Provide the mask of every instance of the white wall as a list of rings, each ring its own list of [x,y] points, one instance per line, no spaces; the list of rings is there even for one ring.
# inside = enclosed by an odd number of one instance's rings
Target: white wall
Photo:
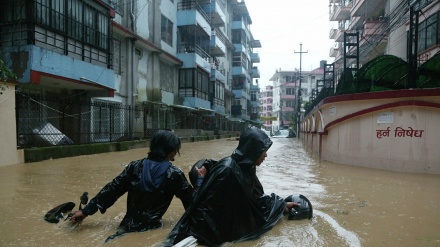
[[[2,123],[0,129],[0,165],[7,165],[20,163],[24,163],[24,157],[23,150],[17,150],[16,127],[15,100],[15,85],[9,84],[5,84],[1,81],[0,84],[4,89],[3,94],[0,94],[0,123]]]

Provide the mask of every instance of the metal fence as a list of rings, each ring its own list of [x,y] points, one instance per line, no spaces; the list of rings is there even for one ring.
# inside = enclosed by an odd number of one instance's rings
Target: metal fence
[[[177,129],[181,133],[191,133],[195,130],[206,130],[215,133],[226,131],[236,131],[242,129],[247,123],[243,121],[230,120],[223,115],[219,116],[211,112],[188,110],[184,108],[174,108],[170,106],[161,104],[153,104],[146,102],[135,107],[127,106],[117,102],[90,100],[85,98],[73,97],[60,98],[43,96],[39,94],[24,93],[17,90],[16,95],[16,102],[17,144],[19,148],[41,147],[59,145],[68,145],[113,142],[130,140],[149,139],[158,129]]]
[[[104,142],[109,142],[142,138],[148,138],[155,130],[146,130],[142,119],[134,117],[142,109],[133,109],[133,107],[110,103],[98,102],[82,102],[77,99],[59,99],[44,97],[40,95],[25,94],[18,92],[16,96],[17,143],[19,148],[38,147],[44,146],[61,145],[82,144]]]

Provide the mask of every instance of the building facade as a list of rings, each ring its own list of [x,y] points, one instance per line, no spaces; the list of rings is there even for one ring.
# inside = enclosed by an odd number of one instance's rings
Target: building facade
[[[439,133],[434,127],[439,120],[440,98],[439,62],[440,32],[440,2],[431,0],[416,0],[412,1],[400,0],[377,1],[358,0],[336,1],[330,0],[330,21],[338,21],[338,29],[330,30],[330,38],[335,40],[335,45],[330,51],[330,56],[335,57],[334,65],[335,73],[334,81],[336,87],[328,89],[326,97],[318,98],[318,103],[311,107],[300,123],[301,140],[321,159],[331,162],[404,172],[440,174],[439,157],[437,150]],[[337,85],[344,85],[338,89]]]
[[[273,115],[273,86],[269,85],[271,86],[266,86],[265,89],[260,92],[260,118],[262,122],[264,129],[268,131],[271,130]]]
[[[313,91],[318,89],[319,85],[319,80],[322,80],[323,74],[323,68],[322,67],[309,71],[299,71],[298,69],[292,70],[277,70],[271,78],[270,80],[273,84],[273,91],[272,114],[277,117],[277,120],[272,122],[272,130],[275,131],[283,129],[293,128],[296,132],[296,123],[303,112],[304,104],[308,102],[312,96]],[[299,90],[300,84],[301,86],[301,90]]]
[[[17,117],[17,139],[40,133],[48,124],[77,143],[103,142],[125,137],[131,139],[156,128],[179,129],[230,130],[237,122],[228,119],[238,119],[242,126],[258,123],[258,106],[253,103],[258,101],[252,98],[258,87],[253,81],[260,76],[256,65],[260,60],[256,49],[261,47],[261,43],[253,37],[250,28],[252,21],[244,1],[230,0],[138,0],[134,1],[112,0],[17,0],[5,0],[0,3],[0,57],[17,76],[18,80]],[[88,107],[72,107],[76,102],[89,102]],[[50,117],[49,114],[68,116],[72,119]],[[59,99],[56,103],[49,103],[49,97]],[[38,116],[38,121],[33,121],[34,116]]]
[[[345,68],[357,71],[363,65],[377,57],[386,54],[397,56],[409,62],[421,65],[440,51],[439,25],[439,2],[432,0],[416,0],[412,1],[402,0],[390,0],[386,1],[376,0],[329,0],[329,20],[338,23],[337,28],[331,29],[329,37],[336,42],[330,50],[329,56],[334,57],[335,75],[336,84]]]

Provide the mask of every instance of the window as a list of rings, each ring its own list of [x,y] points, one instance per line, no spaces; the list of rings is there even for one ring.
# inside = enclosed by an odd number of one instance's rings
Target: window
[[[420,23],[419,28],[418,52],[423,51],[435,45],[440,43],[440,27],[439,22],[440,16],[440,12],[437,12],[437,13],[429,17],[424,21]]]
[[[289,95],[294,95],[295,93],[295,92],[294,88],[286,88],[286,94]]]
[[[117,13],[123,16],[124,8],[124,0],[110,0],[110,4]]]
[[[173,38],[173,23],[163,15],[162,14],[161,21],[161,37],[162,41],[163,41],[169,45],[172,46]]]
[[[294,77],[292,76],[285,76],[285,82],[293,82],[294,81]]]
[[[179,83],[179,88],[191,88],[193,85],[194,76],[193,75],[194,70],[190,69],[183,69],[185,70],[180,70]]]
[[[232,80],[233,80],[232,83],[232,89],[235,90],[239,90],[244,89],[245,79],[244,77],[234,76]]]
[[[219,82],[216,81],[215,86],[216,86],[215,91],[215,98],[219,99],[224,100],[224,87],[223,83]]]
[[[235,52],[233,53],[233,57],[232,66],[235,67],[241,67],[242,65],[242,60],[241,53],[239,52]]]
[[[181,69],[179,72],[179,89],[190,89],[188,90],[180,90],[179,93],[181,96],[185,96],[196,97],[202,99],[209,100],[209,74],[202,70],[198,69],[197,70],[191,69]]]
[[[61,33],[67,33],[68,36],[72,38],[103,49],[109,49],[109,28],[110,18],[107,10],[96,5],[90,4],[86,1],[80,0],[61,1],[57,0],[35,0],[35,8],[33,14],[34,21],[38,24],[58,31]]]
[[[252,91],[250,97],[251,95],[251,101],[257,101],[257,92],[256,91]]]
[[[160,62],[160,86],[162,90],[169,92],[174,93],[175,72],[175,68],[161,61]]]

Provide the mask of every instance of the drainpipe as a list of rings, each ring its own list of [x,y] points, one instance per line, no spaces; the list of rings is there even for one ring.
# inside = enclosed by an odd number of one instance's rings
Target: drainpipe
[[[134,95],[135,91],[134,92],[135,86],[135,54],[135,47],[136,39],[132,37],[131,42],[131,78],[129,98],[130,103],[131,107],[130,122],[129,130],[130,128],[129,135],[129,139],[132,140],[133,138],[134,131],[135,111],[135,99]],[[134,0],[131,5],[131,14],[130,12],[131,20],[131,27],[133,32],[136,33],[136,17],[134,13],[135,9],[134,4]]]

